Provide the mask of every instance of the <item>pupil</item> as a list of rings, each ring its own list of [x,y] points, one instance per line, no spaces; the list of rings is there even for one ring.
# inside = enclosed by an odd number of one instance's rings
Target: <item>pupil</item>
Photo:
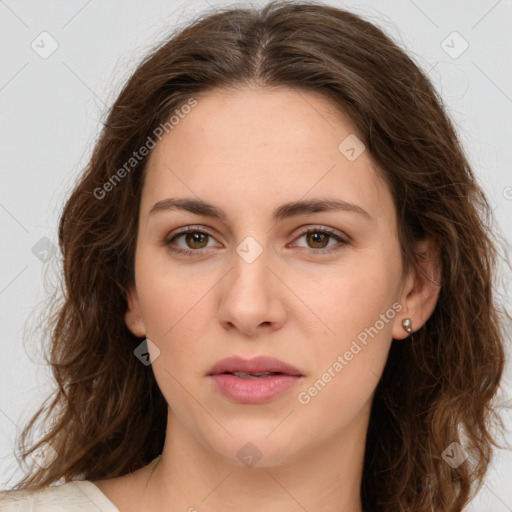
[[[196,232],[192,232],[194,233],[188,233],[186,239],[187,237],[187,244],[192,247],[194,248],[200,248],[204,247],[205,244],[200,245],[202,241],[203,243],[206,239],[206,235],[202,233]],[[195,244],[199,244],[199,247],[197,245]]]
[[[325,234],[317,233],[311,233],[308,235],[312,241],[309,243],[315,247],[313,248],[324,248],[326,245],[327,237]]]

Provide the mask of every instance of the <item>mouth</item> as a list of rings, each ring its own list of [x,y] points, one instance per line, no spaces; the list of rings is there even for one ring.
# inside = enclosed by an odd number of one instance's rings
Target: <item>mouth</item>
[[[273,357],[267,356],[260,356],[249,359],[245,359],[239,356],[231,356],[216,363],[210,370],[208,375],[230,374],[242,379],[261,378],[266,378],[278,374],[294,376],[300,377],[302,374],[298,369],[291,365]]]
[[[225,372],[220,375],[232,375],[238,378],[245,379],[252,379],[267,378],[276,375],[287,375],[279,372],[268,372],[252,373],[237,371],[235,372]]]
[[[269,401],[295,386],[305,377],[298,369],[284,362],[274,358],[262,356],[248,360],[235,356],[218,362],[210,371],[208,376],[212,381],[215,390],[232,402],[243,404],[261,404]]]

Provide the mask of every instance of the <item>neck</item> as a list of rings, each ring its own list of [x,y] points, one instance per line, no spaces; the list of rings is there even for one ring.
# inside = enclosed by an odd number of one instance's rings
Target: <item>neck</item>
[[[362,512],[360,492],[366,434],[370,408],[369,404],[353,423],[337,435],[305,448],[293,455],[279,454],[279,447],[266,442],[263,452],[274,453],[274,457],[263,457],[252,467],[247,467],[236,460],[220,455],[189,434],[170,411],[168,419],[165,445],[163,452],[146,484],[144,501],[146,510],[171,512],[178,511],[198,512],[222,510],[228,512],[243,510],[249,512],[295,512],[301,510],[321,510],[325,512]],[[236,442],[230,438],[231,445],[235,445],[234,456],[247,440]],[[247,447],[245,453],[251,455],[257,453],[255,448]]]

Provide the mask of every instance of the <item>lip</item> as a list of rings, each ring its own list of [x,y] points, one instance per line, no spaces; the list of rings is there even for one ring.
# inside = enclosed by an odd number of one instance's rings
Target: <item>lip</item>
[[[232,373],[236,371],[252,373],[277,372],[293,376],[302,376],[301,372],[296,368],[276,358],[268,356],[259,356],[249,359],[245,359],[239,356],[232,356],[221,360],[214,365],[210,370],[208,375],[215,375],[225,373]]]
[[[215,390],[233,402],[244,404],[261,404],[274,398],[295,386],[304,377],[298,369],[276,358],[265,356],[260,356],[250,359],[245,359],[238,356],[233,356],[217,362],[209,372],[208,377],[212,380]],[[278,372],[277,375],[252,379],[239,378],[231,373],[236,371],[251,373]]]

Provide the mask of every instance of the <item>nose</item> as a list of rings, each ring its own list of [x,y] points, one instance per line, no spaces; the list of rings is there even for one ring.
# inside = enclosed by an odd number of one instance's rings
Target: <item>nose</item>
[[[277,272],[269,266],[269,260],[266,256],[266,251],[264,251],[256,260],[249,263],[237,254],[234,254],[234,267],[223,281],[222,294],[219,306],[219,321],[226,330],[236,329],[247,336],[253,337],[259,334],[268,333],[278,330],[283,326],[286,320],[285,295],[286,289],[276,276]]]

